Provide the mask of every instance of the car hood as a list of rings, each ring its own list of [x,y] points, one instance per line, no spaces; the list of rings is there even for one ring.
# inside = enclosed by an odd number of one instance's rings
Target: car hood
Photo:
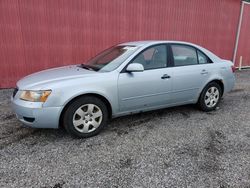
[[[36,86],[40,86],[48,83],[51,82],[59,81],[69,79],[73,79],[77,78],[84,77],[92,76],[97,74],[97,72],[85,69],[80,67],[76,65],[71,65],[73,66],[67,66],[50,69],[34,73],[23,78],[17,82],[17,87],[20,89],[31,89]]]

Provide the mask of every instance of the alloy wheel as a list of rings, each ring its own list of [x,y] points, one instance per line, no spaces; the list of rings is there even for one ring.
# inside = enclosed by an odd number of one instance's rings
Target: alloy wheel
[[[218,103],[220,95],[219,90],[215,87],[210,87],[207,91],[205,95],[205,102],[206,106],[210,108],[213,107]]]

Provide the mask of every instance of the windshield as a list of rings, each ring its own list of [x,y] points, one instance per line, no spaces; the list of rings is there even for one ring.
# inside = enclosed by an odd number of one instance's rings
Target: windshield
[[[87,67],[93,70],[103,72],[108,72],[114,70],[122,64],[128,57],[134,53],[137,48],[136,46],[122,45],[118,45],[120,46],[115,46],[105,50],[93,58],[86,62],[87,63],[81,66],[86,67]]]

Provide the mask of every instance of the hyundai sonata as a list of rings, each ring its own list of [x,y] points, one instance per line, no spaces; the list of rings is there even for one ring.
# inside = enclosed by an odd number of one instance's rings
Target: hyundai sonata
[[[116,45],[102,52],[95,57],[83,64],[73,65],[50,69],[35,73],[27,76],[17,82],[17,87],[14,91],[12,98],[12,106],[19,120],[28,126],[36,128],[58,128],[61,124],[72,135],[79,137],[89,137],[97,134],[104,128],[109,119],[120,116],[152,110],[187,104],[198,104],[201,110],[206,111],[214,110],[217,106],[223,94],[231,90],[235,84],[234,67],[232,62],[220,58],[208,50],[200,46],[189,43],[177,41],[137,41]]]

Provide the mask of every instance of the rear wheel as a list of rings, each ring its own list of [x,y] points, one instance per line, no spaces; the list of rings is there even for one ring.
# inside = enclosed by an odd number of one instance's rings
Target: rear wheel
[[[68,133],[69,133],[73,136],[84,138],[93,136],[99,133],[107,123],[108,117],[108,111],[106,106],[104,102],[98,98],[89,96],[84,96],[77,99],[70,104],[66,110],[64,114],[63,120],[63,124]]]
[[[206,111],[211,111],[215,109],[218,105],[220,101],[222,94],[222,90],[219,84],[215,83],[216,82],[211,82],[204,88],[201,94],[199,99],[198,104],[201,109],[201,110]]]

